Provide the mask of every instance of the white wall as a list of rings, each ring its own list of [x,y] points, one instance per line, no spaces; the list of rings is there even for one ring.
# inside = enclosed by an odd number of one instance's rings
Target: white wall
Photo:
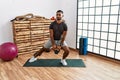
[[[76,24],[77,10],[77,0],[61,0],[62,2],[62,8],[64,12],[64,17],[68,26],[68,30],[67,39],[66,40],[69,46],[73,48],[76,48]]]
[[[64,15],[65,15],[64,17],[66,21],[66,22],[68,25],[68,33],[67,38],[66,40],[69,46],[73,48],[77,47],[76,46],[76,14],[77,4],[76,6],[77,0],[1,0],[0,3],[0,11],[1,9],[0,14],[0,44],[7,41],[13,41],[12,26],[10,20],[16,17],[16,16],[23,15],[29,13],[34,13],[32,14],[43,16],[49,18],[53,16],[55,16],[55,14],[56,10],[61,9],[64,11]]]
[[[12,26],[10,20],[16,17],[16,16],[23,15],[29,13],[34,13],[32,14],[43,16],[49,18],[55,15],[56,11],[56,10],[60,9],[60,6],[57,6],[62,4],[58,1],[60,0],[0,0],[0,11],[1,9],[0,14],[0,44],[4,42],[11,41],[13,41]]]

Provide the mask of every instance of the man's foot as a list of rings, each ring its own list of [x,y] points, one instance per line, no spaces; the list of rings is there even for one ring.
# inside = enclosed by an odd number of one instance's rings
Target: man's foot
[[[61,62],[63,66],[67,66],[67,63],[65,59],[62,59]]]
[[[29,62],[33,62],[37,60],[38,59],[33,56],[34,57],[30,58]]]

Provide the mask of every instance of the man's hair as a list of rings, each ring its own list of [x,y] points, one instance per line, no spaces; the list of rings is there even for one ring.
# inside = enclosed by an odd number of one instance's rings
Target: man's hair
[[[63,15],[63,11],[61,10],[59,10],[55,13],[61,12]]]

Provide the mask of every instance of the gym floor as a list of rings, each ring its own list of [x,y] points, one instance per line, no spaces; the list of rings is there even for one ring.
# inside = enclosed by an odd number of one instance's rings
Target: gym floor
[[[77,67],[78,68],[72,67],[23,67],[23,64],[34,54],[28,54],[20,55],[12,61],[6,62],[2,62],[4,61],[0,60],[0,80],[120,80],[120,63],[115,62],[114,60],[112,61],[106,58],[101,57],[96,55],[89,54],[85,56],[81,55],[79,57],[78,52],[71,50],[69,55],[68,58],[73,59],[83,59],[84,62],[86,66],[85,68]],[[59,60],[62,56],[62,51],[57,55],[52,52],[54,51],[52,51],[48,53],[44,52],[40,57],[37,58],[48,59],[52,59],[59,58]]]

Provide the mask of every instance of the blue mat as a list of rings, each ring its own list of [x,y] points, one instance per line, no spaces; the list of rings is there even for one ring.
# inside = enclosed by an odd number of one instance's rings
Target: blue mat
[[[83,59],[66,59],[66,60],[68,64],[67,66],[63,66],[60,62],[60,59],[39,59],[36,61],[31,63],[27,61],[29,61],[28,59],[25,64],[24,63],[23,67],[85,67],[85,65],[83,61],[81,60]]]

